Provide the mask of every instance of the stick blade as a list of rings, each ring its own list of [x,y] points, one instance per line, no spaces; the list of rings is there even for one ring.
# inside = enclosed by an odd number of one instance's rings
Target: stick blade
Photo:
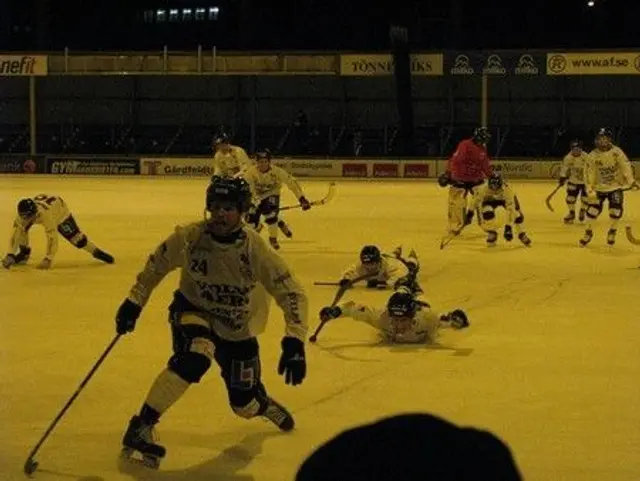
[[[631,226],[626,226],[625,228],[626,236],[629,242],[634,245],[640,245],[640,239],[636,238],[633,233]]]

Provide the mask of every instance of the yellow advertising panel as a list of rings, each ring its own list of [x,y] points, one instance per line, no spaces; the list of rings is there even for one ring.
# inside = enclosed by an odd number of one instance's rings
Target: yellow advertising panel
[[[48,60],[47,56],[37,55],[0,55],[0,77],[7,76],[45,76],[48,72]]]
[[[393,58],[391,54],[349,54],[340,56],[340,75],[347,76],[383,76],[392,75],[394,67]],[[443,75],[443,54],[413,54],[410,57],[412,75],[438,76]]]
[[[582,52],[578,53],[547,53],[547,75],[640,75],[640,52]]]

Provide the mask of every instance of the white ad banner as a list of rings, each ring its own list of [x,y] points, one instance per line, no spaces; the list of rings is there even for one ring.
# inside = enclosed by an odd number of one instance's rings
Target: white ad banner
[[[46,76],[48,72],[48,57],[43,55],[0,55],[0,77],[7,76]]]
[[[209,177],[213,175],[213,162],[212,158],[142,158],[140,168],[141,175],[161,176],[207,176]]]

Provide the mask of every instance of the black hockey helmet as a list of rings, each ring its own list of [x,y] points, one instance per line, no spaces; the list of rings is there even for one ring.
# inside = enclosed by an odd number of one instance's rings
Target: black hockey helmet
[[[583,148],[583,142],[579,139],[575,139],[571,141],[570,146],[571,149],[576,148]]]
[[[475,143],[480,144],[487,144],[491,139],[491,135],[487,127],[479,127],[474,130],[472,139]]]
[[[413,317],[417,311],[418,305],[411,293],[399,291],[391,295],[387,304],[387,311],[391,317]]]
[[[498,190],[503,187],[504,183],[502,176],[498,173],[494,171],[489,177],[487,182],[490,189],[494,190]]]
[[[360,261],[363,263],[371,263],[376,262],[376,263],[381,261],[381,252],[377,246],[373,245],[367,245],[362,248],[360,255]]]
[[[613,139],[613,134],[610,128],[605,127],[601,127],[597,132],[595,138],[596,136],[596,139],[600,137],[608,137],[610,141],[611,140]]]
[[[213,139],[213,146],[217,146],[221,144],[226,144],[230,143],[230,136],[224,132],[221,131],[216,134]]]
[[[19,216],[23,218],[29,218],[35,216],[37,212],[37,206],[34,200],[29,198],[26,198],[19,201],[17,207],[17,211]]]
[[[220,176],[214,175],[211,180],[206,192],[206,208],[209,212],[213,203],[218,201],[229,202],[235,204],[239,212],[243,213],[248,211],[251,204],[251,190],[249,185],[243,178],[225,178]]]
[[[270,161],[272,157],[272,153],[270,149],[260,149],[262,150],[258,150],[255,154],[256,161],[258,161],[262,159],[268,160]]]

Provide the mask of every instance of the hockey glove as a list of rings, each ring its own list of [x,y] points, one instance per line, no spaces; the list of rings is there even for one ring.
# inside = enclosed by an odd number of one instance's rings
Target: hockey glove
[[[338,282],[340,288],[341,287],[349,287],[351,284],[351,280],[344,278]]]
[[[469,327],[468,319],[464,311],[460,309],[456,309],[448,314],[448,320],[454,329],[463,329]]]
[[[52,260],[49,258],[45,258],[35,267],[38,269],[43,270],[47,270],[51,268],[52,264]]]
[[[12,265],[16,264],[16,256],[13,254],[8,254],[3,258],[2,262],[2,266],[7,269],[9,269]]]
[[[305,196],[301,196],[299,199],[299,202],[303,211],[309,210],[311,207],[311,203],[307,200]]]
[[[131,332],[135,329],[136,322],[140,315],[142,308],[138,305],[126,298],[119,308],[116,315],[116,330],[117,334],[122,335]]]
[[[328,306],[324,307],[320,310],[319,317],[322,322],[327,322],[333,319],[335,319],[341,316],[342,312],[341,308],[337,306]]]
[[[513,233],[512,226],[510,225],[505,225],[504,229],[504,233],[503,235],[505,240],[509,242],[513,240]]]
[[[567,177],[560,177],[558,180],[558,184],[561,186],[565,184],[568,179]]]
[[[301,384],[306,375],[306,365],[304,343],[297,338],[284,336],[281,342],[282,353],[279,361],[278,370],[278,374],[283,375],[285,379],[285,383],[295,386]]]
[[[439,175],[438,178],[438,183],[440,187],[446,187],[449,185],[451,180],[449,172],[445,172]]]

